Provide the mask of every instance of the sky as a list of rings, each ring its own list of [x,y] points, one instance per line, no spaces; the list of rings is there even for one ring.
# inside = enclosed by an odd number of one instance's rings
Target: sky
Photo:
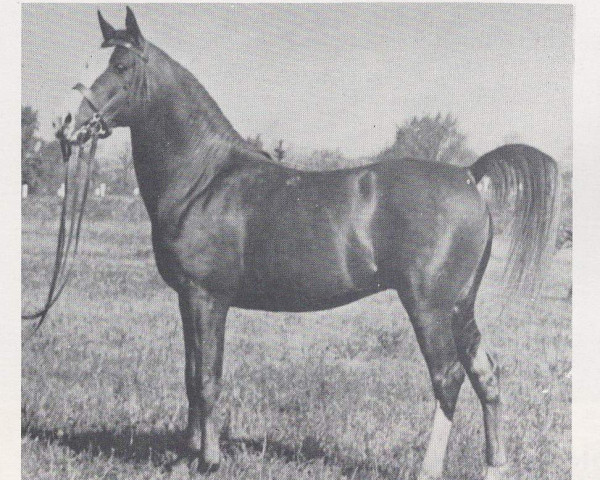
[[[480,155],[508,141],[527,143],[548,153],[562,163],[572,163],[572,72],[573,68],[572,11],[570,5],[484,4],[284,4],[235,4],[138,4],[132,6],[144,36],[190,70],[202,83],[237,130],[245,137],[260,133],[267,149],[272,149],[280,138],[296,150],[337,149],[350,158],[377,154],[393,142],[397,126],[416,115],[450,113],[455,116],[470,148]],[[106,67],[111,50],[100,49],[101,37],[96,15],[98,7],[114,28],[124,28],[125,5],[61,4],[24,4],[22,8],[22,104],[34,107],[39,113],[41,135],[50,138],[53,118],[74,110],[80,99],[69,89],[78,81],[89,85]],[[127,139],[126,131],[105,143],[104,148],[118,149]]]

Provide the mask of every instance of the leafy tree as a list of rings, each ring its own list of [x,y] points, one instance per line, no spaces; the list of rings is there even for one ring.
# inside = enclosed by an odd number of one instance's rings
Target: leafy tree
[[[571,170],[563,172],[562,176],[561,221],[560,229],[573,229],[572,220],[573,201],[572,182],[572,172]]]
[[[44,190],[48,192],[54,193],[58,188],[64,179],[64,167],[62,159],[62,154],[59,141],[54,139],[48,143],[40,139],[39,159],[40,157],[40,186],[39,190]]]
[[[127,192],[130,188],[129,179],[130,173],[133,167],[133,160],[130,145],[128,141],[123,147],[118,156],[121,165],[121,169],[119,183],[122,189],[123,193]]]
[[[29,147],[31,143],[34,138],[35,132],[39,129],[38,115],[37,111],[35,111],[29,106],[22,106],[21,112],[22,114],[21,120],[22,130],[22,150],[25,151]]]
[[[22,106],[21,112],[22,140],[22,147],[21,151],[22,161],[22,183],[27,183],[33,192],[39,187],[41,171],[41,158],[39,154],[40,141],[35,135],[39,127],[38,116],[37,111],[33,110],[31,106]]]
[[[255,138],[250,137],[247,137],[247,142],[258,150],[262,150],[263,148],[263,143],[260,134],[257,134]]]
[[[48,142],[36,135],[39,127],[38,117],[38,113],[29,106],[22,106],[22,149],[21,153],[22,157],[22,183],[28,183],[31,193],[38,193],[42,191],[55,191],[62,181],[63,176],[62,161],[62,156],[59,143],[56,139]]]
[[[339,168],[346,166],[348,162],[347,160],[339,149],[334,150],[324,149],[319,150],[314,150],[307,161],[307,166],[319,170],[327,170]]]
[[[459,131],[457,119],[448,114],[444,117],[439,113],[434,117],[427,115],[420,118],[414,117],[402,126],[397,128],[395,143],[379,155],[379,159],[388,157],[418,159],[463,165],[468,165],[476,158],[475,154],[466,147],[466,136]]]
[[[278,143],[278,145],[274,150],[277,160],[281,162],[282,161],[284,157],[286,152],[283,148],[283,141],[281,138]]]

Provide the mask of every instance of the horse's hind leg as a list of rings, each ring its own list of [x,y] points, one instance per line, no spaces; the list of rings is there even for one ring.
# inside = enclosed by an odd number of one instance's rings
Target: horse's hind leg
[[[464,367],[483,408],[484,423],[486,446],[486,462],[488,469],[485,478],[489,480],[502,478],[507,468],[507,460],[504,443],[501,433],[501,411],[499,369],[496,363],[481,343],[481,335],[475,322],[473,302],[468,299],[463,302],[458,302],[454,311],[453,322],[455,326],[455,339],[461,362]]]
[[[486,461],[487,467],[486,480],[504,478],[507,468],[507,460],[504,443],[501,433],[501,413],[499,369],[496,363],[481,343],[481,335],[475,321],[474,309],[476,295],[491,252],[491,237],[476,271],[474,280],[467,295],[455,304],[452,320],[455,342],[460,360],[464,367],[478,397],[482,405],[483,410],[486,445]]]
[[[407,309],[416,334],[419,345],[428,367],[436,400],[436,407],[429,442],[418,479],[423,480],[437,479],[442,477],[445,454],[457,400],[464,377],[464,371],[458,358],[451,323],[451,303],[446,308],[430,307],[424,305],[409,307]]]

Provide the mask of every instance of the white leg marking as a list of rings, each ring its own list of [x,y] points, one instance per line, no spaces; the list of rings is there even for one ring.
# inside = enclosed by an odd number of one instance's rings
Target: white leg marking
[[[484,480],[505,480],[509,478],[509,465],[503,465],[501,466],[488,466]]]
[[[438,479],[442,478],[444,460],[452,423],[451,421],[447,419],[440,407],[439,402],[436,402],[436,406],[435,411],[432,429],[427,449],[418,479],[419,480],[429,480]]]

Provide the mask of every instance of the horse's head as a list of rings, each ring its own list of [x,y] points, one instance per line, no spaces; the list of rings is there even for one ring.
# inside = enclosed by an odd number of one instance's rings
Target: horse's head
[[[85,127],[95,120],[103,123],[103,127],[109,131],[112,127],[130,126],[140,109],[143,103],[140,98],[141,92],[145,87],[145,70],[148,62],[147,51],[147,43],[142,35],[132,10],[127,6],[126,30],[116,30],[104,19],[98,10],[98,15],[100,26],[104,40],[101,46],[105,48],[114,47],[108,66],[104,72],[97,78],[89,89],[80,84],[73,88],[80,91],[84,96],[75,119],[73,131],[79,134],[79,141],[85,141],[89,135]]]

